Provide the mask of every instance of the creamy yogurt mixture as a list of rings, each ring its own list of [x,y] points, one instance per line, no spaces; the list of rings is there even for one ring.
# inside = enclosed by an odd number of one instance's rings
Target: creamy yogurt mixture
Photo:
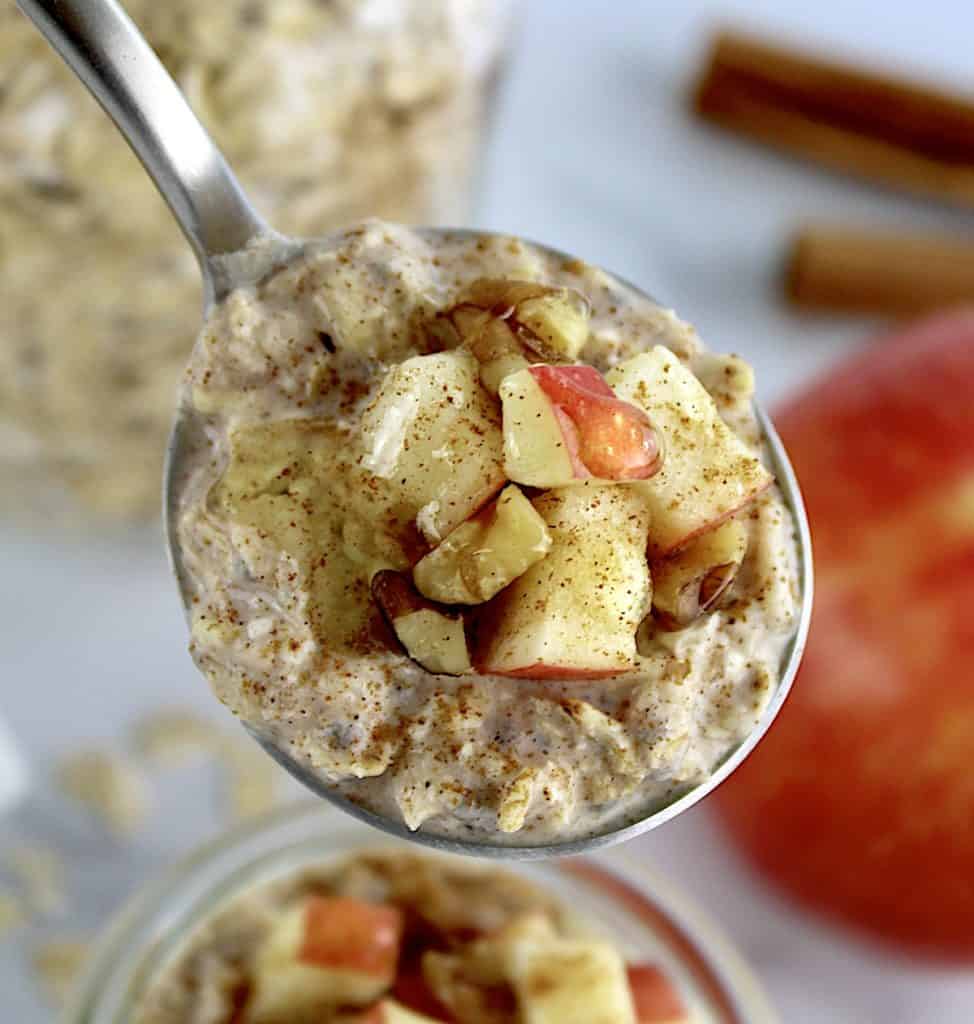
[[[146,989],[131,1018],[133,1024],[431,1024],[690,1024],[691,1015],[678,988],[655,963],[626,963],[612,936],[604,937],[556,903],[548,893],[515,874],[408,855],[372,853],[310,868],[242,892],[205,919]]]
[[[691,327],[599,269],[507,237],[437,236],[373,220],[308,248],[305,256],[252,288],[236,291],[214,311],[197,341],[182,400],[202,439],[183,487],[178,529],[192,590],[192,654],[224,704],[360,804],[431,832],[522,844],[584,835],[626,821],[698,784],[753,729],[777,683],[780,658],[796,623],[797,587],[795,525],[768,473],[751,403],[752,375],[741,359],[706,352]],[[514,355],[487,351],[470,333],[496,321],[529,342]],[[635,462],[621,466],[609,421],[618,414],[629,426]],[[542,353],[551,367],[569,365],[585,386],[573,400],[574,380],[541,381]],[[561,405],[537,408],[540,380]],[[474,560],[457,571],[449,551],[459,547]],[[560,302],[561,323],[543,319],[548,302]],[[565,486],[546,486],[564,472],[580,474]]]

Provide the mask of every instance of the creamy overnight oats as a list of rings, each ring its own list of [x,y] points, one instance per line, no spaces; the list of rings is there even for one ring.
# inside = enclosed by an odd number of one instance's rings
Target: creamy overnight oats
[[[630,821],[699,783],[754,727],[777,683],[780,658],[798,612],[794,526],[767,468],[751,404],[752,374],[740,358],[706,353],[690,327],[597,268],[501,236],[429,235],[374,220],[309,248],[301,259],[250,289],[237,290],[213,312],[196,345],[184,388],[184,409],[203,437],[181,491],[178,533],[191,592],[192,654],[224,704],[361,806],[438,834],[523,844],[585,836]]]
[[[157,515],[161,465],[175,391],[199,323],[199,270],[170,214],[138,162],[102,111],[12,2],[0,7],[0,475],[4,509],[19,510],[50,479],[64,486],[87,508],[108,515]],[[467,220],[491,89],[507,40],[510,0],[126,0],[125,7],[153,46],[269,221],[283,231],[318,236],[371,214],[417,223],[455,223]]]
[[[692,1019],[678,988],[654,962],[627,963],[615,944],[563,909],[544,890],[513,874],[392,852],[360,855],[329,866],[310,868],[237,896],[198,928],[150,987],[129,1019],[135,1024],[424,1024],[435,1021],[468,1024],[686,1024]]]

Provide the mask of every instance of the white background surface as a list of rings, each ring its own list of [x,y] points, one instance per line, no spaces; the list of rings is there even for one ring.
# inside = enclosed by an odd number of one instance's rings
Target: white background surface
[[[685,114],[686,88],[709,26],[723,19],[779,28],[786,35],[901,65],[974,91],[974,5],[968,2],[778,2],[728,3],[530,1],[502,103],[480,222],[487,227],[517,231],[601,263],[643,286],[694,322],[712,347],[739,351],[757,366],[760,394],[772,403],[861,342],[871,329],[863,320],[799,320],[779,306],[773,284],[788,231],[804,219],[821,217],[970,229],[968,217],[822,175],[694,125]],[[135,536],[90,542],[35,540],[9,527],[0,533],[4,579],[0,599],[5,644],[0,659],[0,707],[28,752],[35,782],[34,798],[14,819],[0,820],[0,835],[16,832],[54,839],[71,853],[73,887],[81,900],[69,924],[92,924],[117,903],[141,874],[196,841],[207,827],[192,777],[175,781],[134,853],[109,843],[45,791],[47,768],[58,755],[86,743],[116,742],[139,712],[172,703],[220,715],[186,656],[182,621],[158,539]],[[731,933],[761,975],[786,1022],[921,1024],[974,1020],[974,975],[934,971],[901,963],[805,919],[770,896],[732,860],[703,807],[638,843],[637,850],[688,889]],[[30,1024],[47,1019],[18,970],[27,948],[0,941],[0,1022]],[[56,923],[29,934],[34,939],[66,927]]]

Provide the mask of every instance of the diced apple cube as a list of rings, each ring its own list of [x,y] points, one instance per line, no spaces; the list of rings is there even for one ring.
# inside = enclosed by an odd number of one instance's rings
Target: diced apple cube
[[[504,468],[508,478],[522,485],[545,488],[568,485],[579,478],[591,478],[589,471],[572,456],[576,455],[570,445],[573,435],[570,421],[566,426],[556,413],[556,409],[529,370],[525,369],[507,376],[500,386],[499,393],[502,403]]]
[[[429,541],[436,542],[485,503],[504,485],[503,440],[496,402],[480,383],[478,362],[469,351],[457,350],[413,357],[389,370],[378,391],[363,413],[361,425],[362,467],[384,481],[394,490],[400,518],[415,519]]]
[[[464,621],[459,614],[434,605],[420,594],[406,574],[392,570],[382,570],[373,576],[371,586],[373,597],[410,658],[430,673],[458,676],[472,671],[465,633]]]
[[[514,945],[510,958],[511,981],[517,997],[522,1024],[637,1024],[625,966],[619,952],[607,942],[570,939],[557,939],[547,943],[524,942]]]
[[[258,951],[255,960],[255,992],[247,1017],[249,1024],[292,1024],[319,1019],[320,1015],[337,1006],[366,1006],[382,996],[394,982],[403,930],[403,914],[395,907],[365,903],[356,900],[312,897],[283,914]]]
[[[653,584],[653,610],[658,624],[667,629],[686,626],[713,608],[734,581],[747,549],[747,528],[739,519],[732,518],[692,540],[672,556],[652,564],[651,569]]]
[[[495,502],[455,529],[414,567],[414,581],[419,592],[432,600],[450,604],[478,604],[488,600],[546,555],[552,542],[544,521],[517,486],[509,485]]]
[[[588,339],[590,310],[588,302],[581,294],[570,289],[558,289],[550,294],[524,300],[518,304],[514,314],[517,321],[535,341],[529,343],[547,360],[569,361],[576,359]]]
[[[644,479],[659,470],[660,450],[648,416],[635,406],[617,399],[598,371],[589,366],[551,366],[540,363],[505,377],[500,390],[503,412],[505,470],[510,480],[533,487],[556,487],[591,478],[614,480]]]
[[[724,423],[711,396],[687,367],[667,348],[658,346],[610,370],[606,379],[618,396],[644,409],[660,435],[665,457],[662,467],[653,478],[634,484],[646,497],[654,514],[649,553],[656,560],[681,547],[694,537],[713,528],[753,500],[773,481],[755,453]]]
[[[478,648],[475,660],[481,672],[503,675],[538,678],[596,678],[624,672],[635,664],[635,632],[650,605],[651,583],[645,552],[651,517],[641,493],[634,488],[592,483],[549,491],[532,502],[551,532],[550,552],[486,605],[478,626]]]
[[[626,969],[635,1010],[637,1024],[686,1024],[689,1020],[687,1009],[676,987],[655,964],[628,965]]]

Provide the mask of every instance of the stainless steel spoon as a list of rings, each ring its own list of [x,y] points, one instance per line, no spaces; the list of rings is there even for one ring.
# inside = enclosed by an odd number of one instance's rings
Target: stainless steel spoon
[[[17,0],[18,4],[111,116],[166,200],[197,257],[204,284],[204,314],[236,287],[249,285],[299,255],[306,243],[275,233],[249,203],[228,164],[134,24],[115,0]],[[468,841],[424,831],[412,832],[401,822],[362,809],[254,729],[251,734],[276,761],[311,790],[360,819],[397,836],[447,851],[491,857],[533,858],[580,853],[634,837],[665,822],[696,803],[728,776],[755,746],[782,707],[800,663],[809,624],[812,599],[811,543],[800,491],[783,448],[765,413],[756,409],[771,452],[772,468],[797,525],[800,554],[801,611],[796,631],[784,655],[778,687],[756,728],[722,763],[707,780],[639,818],[581,838],[530,845]],[[172,565],[185,606],[192,593],[184,572],[176,527],[182,480],[197,437],[197,424],[185,409],[177,411],[168,449],[164,487],[165,526]],[[234,256],[249,248],[252,256],[256,244],[261,258],[243,260]]]

